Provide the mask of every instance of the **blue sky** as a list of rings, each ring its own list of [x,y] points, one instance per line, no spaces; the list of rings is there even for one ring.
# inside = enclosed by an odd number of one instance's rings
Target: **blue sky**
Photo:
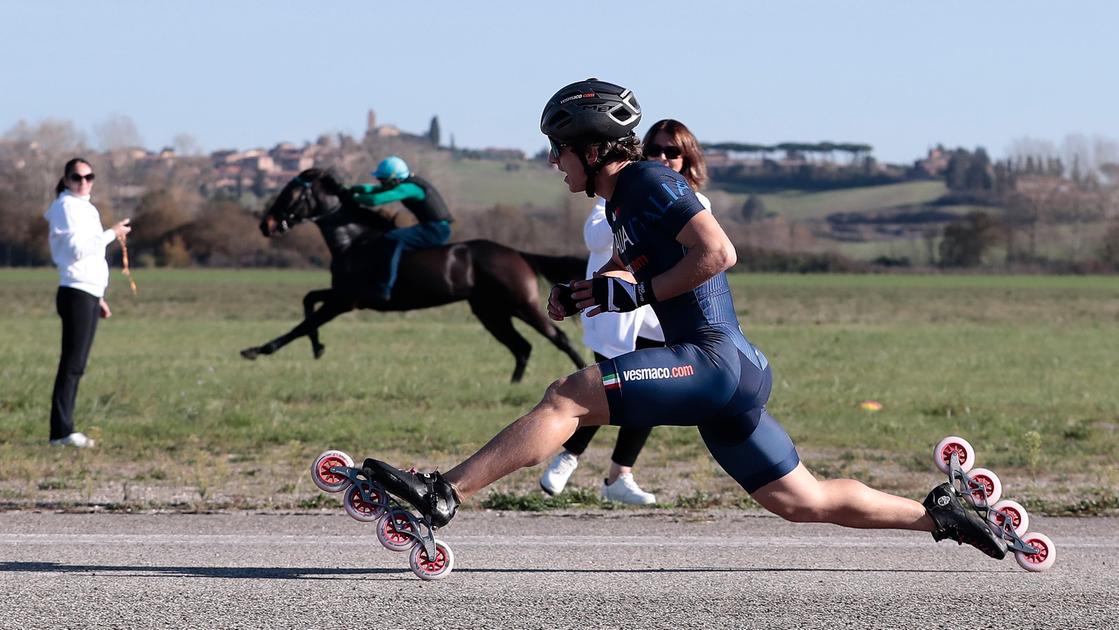
[[[95,2],[0,0],[0,53],[6,62],[0,77],[0,132],[23,120],[70,119],[94,140],[93,127],[116,113],[131,116],[149,149],[169,144],[177,133],[191,133],[206,150],[312,140],[322,132],[362,133],[368,108],[382,121],[421,133],[438,114],[445,142],[451,133],[460,147],[507,146],[534,152],[546,145],[537,128],[542,103],[560,86],[592,75],[633,88],[649,122],[668,116],[685,121],[702,141],[854,141],[872,144],[879,159],[910,162],[933,144],[984,146],[994,155],[1004,155],[1014,140],[1029,137],[1059,142],[1070,133],[1119,138],[1119,89],[1114,78],[1119,52],[1119,2],[914,2],[888,1],[754,2],[654,1],[378,2],[115,1]]]

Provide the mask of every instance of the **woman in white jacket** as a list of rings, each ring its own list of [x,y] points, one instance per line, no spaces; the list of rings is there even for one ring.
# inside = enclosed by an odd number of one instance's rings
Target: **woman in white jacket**
[[[664,346],[664,336],[657,318],[651,307],[645,306],[634,311],[621,313],[608,312],[592,317],[582,314],[584,344],[593,350],[597,363],[639,349]],[[705,162],[697,140],[687,127],[678,121],[666,118],[654,124],[644,136],[642,152],[646,159],[658,161],[682,174],[695,191],[707,181]],[[625,503],[643,505],[655,503],[655,495],[641,489],[633,478],[632,468],[650,433],[651,429],[640,427],[621,427],[611,459],[611,464],[602,489],[604,498]],[[564,445],[564,450],[554,458],[540,479],[541,488],[553,495],[562,491],[598,428],[590,426],[578,429]],[[599,197],[584,226],[584,239],[589,252],[587,277],[591,277],[612,258],[613,236],[605,215],[605,200]],[[697,192],[697,196],[706,209],[710,209],[710,200]]]
[[[73,412],[79,381],[84,372],[99,317],[108,318],[112,314],[104,297],[110,276],[104,250],[115,239],[122,238],[130,232],[129,220],[125,219],[106,230],[102,226],[99,212],[90,201],[94,174],[91,165],[85,159],[75,158],[66,163],[63,176],[56,186],[56,198],[44,216],[49,223],[49,239],[52,258],[59,270],[60,284],[56,298],[57,311],[62,321],[61,355],[52,395],[50,444],[55,445],[68,445],[82,448],[94,446],[94,441],[81,433],[74,431]]]

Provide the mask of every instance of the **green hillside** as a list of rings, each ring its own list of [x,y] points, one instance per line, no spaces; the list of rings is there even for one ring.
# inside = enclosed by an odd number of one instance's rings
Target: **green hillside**
[[[539,160],[508,163],[496,160],[459,159],[442,162],[439,166],[439,183],[453,206],[464,211],[488,209],[498,204],[520,207],[529,204],[538,208],[563,208],[570,201],[561,174]],[[791,190],[759,194],[767,211],[790,221],[815,223],[818,227],[830,215],[838,213],[874,213],[929,204],[949,192],[943,181],[914,181],[904,183],[817,192]],[[938,245],[939,235],[931,243],[918,226],[910,225],[895,235],[870,231],[862,241],[837,236],[833,239],[814,230],[823,243],[834,242],[834,250],[856,260],[871,260],[883,256],[898,259],[908,259],[915,264],[928,264]],[[719,211],[733,217],[748,197],[747,193],[710,189],[706,191]],[[961,205],[937,207],[941,211],[962,215],[970,211],[991,209]],[[929,228],[938,234],[943,224],[929,224]]]
[[[519,206],[528,203],[538,207],[561,207],[567,195],[560,173],[543,163],[534,161],[518,162],[511,170],[500,160],[451,160],[441,165],[442,179],[455,198],[455,205],[463,207],[490,207],[499,203]],[[897,184],[820,192],[785,191],[760,195],[768,210],[793,220],[820,218],[839,212],[866,212],[931,202],[947,192],[946,186],[941,181],[917,181]],[[740,207],[747,197],[747,193],[727,193],[735,207]]]
[[[830,214],[841,212],[865,212],[888,209],[894,207],[932,202],[949,191],[942,181],[916,181],[904,183],[819,192],[787,191],[759,195],[767,210],[781,215],[788,219],[799,220],[825,217]],[[731,195],[740,203],[744,203],[747,195],[742,192]]]
[[[491,160],[460,159],[447,161],[441,168],[441,184],[446,186],[450,204],[462,208],[489,208],[499,203],[517,206],[528,204],[538,207],[562,207],[567,194],[562,174],[543,162],[529,160],[514,163],[508,168],[506,162]]]

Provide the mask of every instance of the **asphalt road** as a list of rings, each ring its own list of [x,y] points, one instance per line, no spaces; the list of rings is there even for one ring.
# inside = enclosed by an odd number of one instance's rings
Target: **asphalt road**
[[[406,556],[382,549],[369,526],[337,513],[291,514],[68,514],[13,512],[0,514],[0,628],[172,627],[367,628],[837,628],[1119,628],[1119,518],[1036,518],[1034,528],[1053,537],[1060,554],[1051,572],[1026,573],[1010,558],[998,563],[972,549],[909,532],[867,532],[827,526],[789,524],[773,517],[732,512],[684,513],[637,511],[549,514],[463,512],[440,534],[456,552],[456,570],[442,582],[422,582],[410,573]]]

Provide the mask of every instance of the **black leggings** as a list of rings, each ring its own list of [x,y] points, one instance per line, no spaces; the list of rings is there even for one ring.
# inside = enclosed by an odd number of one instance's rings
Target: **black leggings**
[[[62,333],[61,356],[53,389],[50,422],[50,440],[64,438],[74,432],[73,413],[79,382],[84,372],[100,314],[99,298],[84,291],[68,287],[59,287],[56,298],[57,311],[62,320]]]
[[[626,426],[619,428],[617,441],[611,459],[614,463],[624,467],[633,467],[651,432],[651,427],[640,427]],[[598,426],[586,426],[578,429],[564,445],[565,450],[578,456],[584,452],[599,428]],[[665,346],[664,342],[638,337],[636,341],[636,350]],[[605,361],[609,358],[596,352],[594,355],[597,362]]]

